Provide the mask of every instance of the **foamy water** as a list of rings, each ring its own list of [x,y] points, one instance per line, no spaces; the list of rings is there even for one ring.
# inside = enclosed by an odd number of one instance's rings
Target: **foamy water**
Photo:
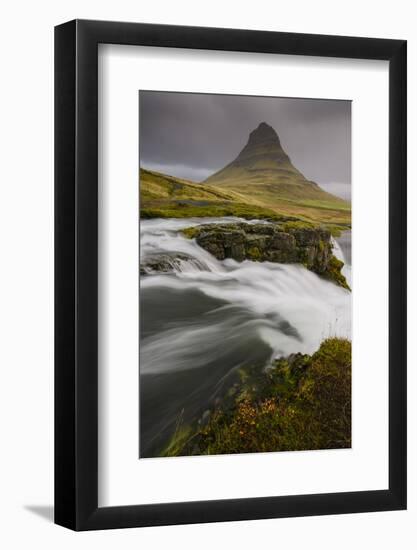
[[[155,274],[142,277],[140,285],[141,315],[140,373],[141,377],[141,443],[145,456],[149,456],[161,447],[179,412],[191,418],[209,405],[239,366],[251,364],[266,364],[273,358],[297,352],[313,353],[325,337],[334,336],[351,338],[351,292],[325,280],[300,265],[245,261],[240,263],[230,259],[220,261],[181,234],[179,229],[204,223],[219,223],[245,221],[234,218],[205,219],[161,219],[141,221],[141,259],[161,252],[174,258],[176,253],[184,254],[188,259],[174,263],[172,273]],[[334,240],[334,254],[345,262],[342,249]],[[346,264],[343,272],[351,285],[351,265]],[[174,387],[177,381],[183,387]]]

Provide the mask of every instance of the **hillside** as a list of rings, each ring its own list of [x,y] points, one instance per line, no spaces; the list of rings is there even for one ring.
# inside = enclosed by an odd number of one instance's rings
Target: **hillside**
[[[245,218],[294,218],[331,225],[350,226],[351,220],[351,209],[349,203],[322,190],[317,184],[306,179],[294,166],[282,147],[278,136],[273,128],[262,122],[250,135],[247,143],[236,159],[201,183],[197,183],[141,168],[140,173],[140,190],[141,214],[143,218],[165,217],[218,216],[239,216]]]
[[[310,219],[324,221],[336,220],[343,221],[350,221],[350,204],[342,199],[324,191],[314,182],[307,180],[300,171],[295,168],[286,152],[282,148],[278,135],[272,127],[263,122],[256,129],[251,132],[247,143],[237,157],[223,168],[205,180],[205,184],[213,185],[225,191],[232,191],[244,196],[250,196],[253,201],[265,204],[270,208],[287,214],[305,217]]]
[[[282,217],[273,210],[260,205],[250,199],[232,191],[219,189],[215,186],[199,184],[141,168],[140,173],[140,212],[142,218],[171,217],[208,217],[239,216],[247,219],[258,218],[278,218]]]

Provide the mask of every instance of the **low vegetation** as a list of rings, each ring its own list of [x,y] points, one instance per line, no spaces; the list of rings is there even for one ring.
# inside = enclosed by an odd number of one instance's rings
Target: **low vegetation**
[[[230,388],[218,407],[206,412],[194,426],[182,426],[179,420],[174,436],[162,454],[166,456],[218,454],[346,448],[351,447],[351,342],[344,339],[330,338],[323,341],[318,351],[311,355],[296,354],[273,362],[268,368],[260,371],[256,368],[240,370],[239,381]]]
[[[142,219],[156,218],[217,217],[234,216],[246,219],[299,220],[315,223],[320,223],[342,229],[350,227],[350,205],[344,201],[322,191],[314,184],[294,182],[274,185],[271,183],[254,185],[243,181],[228,185],[216,185],[209,183],[197,183],[141,168],[140,173],[140,212]],[[306,203],[306,196],[312,195]]]
[[[289,216],[280,215],[273,211],[268,209],[256,206],[252,206],[242,203],[217,203],[208,201],[203,205],[199,204],[185,203],[179,201],[175,204],[171,202],[167,203],[161,202],[157,205],[142,207],[140,211],[140,215],[142,219],[160,218],[180,218],[203,217],[227,217],[232,216],[250,220],[253,219],[265,219],[278,221],[284,219],[289,219]]]

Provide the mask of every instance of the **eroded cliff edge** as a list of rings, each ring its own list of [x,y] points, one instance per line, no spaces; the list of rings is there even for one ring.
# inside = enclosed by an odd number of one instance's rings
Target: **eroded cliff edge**
[[[207,224],[188,228],[181,230],[185,236],[196,240],[197,244],[210,253],[219,260],[231,258],[239,262],[246,260],[259,261],[268,261],[276,263],[299,263],[315,273],[349,290],[349,286],[341,271],[344,264],[333,255],[333,247],[330,229],[312,226],[306,223],[298,222],[270,223],[250,223],[240,222],[223,224]]]

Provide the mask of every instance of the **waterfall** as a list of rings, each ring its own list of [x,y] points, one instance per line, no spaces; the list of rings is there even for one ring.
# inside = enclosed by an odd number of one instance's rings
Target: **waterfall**
[[[344,265],[342,269],[342,273],[345,277],[350,287],[352,288],[352,278],[350,258],[350,255],[344,253],[343,248],[350,250],[351,243],[350,236],[350,231],[343,234],[339,240],[332,238],[333,249],[333,253],[339,260],[343,261]],[[346,239],[348,241],[345,243]]]
[[[179,229],[205,223],[220,223],[242,221],[236,218],[220,219],[157,219],[141,221],[141,261],[145,262],[150,256],[167,255],[172,258],[178,255],[183,259],[172,264],[170,272],[142,276],[140,284],[141,320],[140,365],[142,410],[141,431],[146,454],[171,425],[177,411],[183,408],[190,417],[205,408],[227,378],[242,365],[266,364],[273,358],[297,352],[312,353],[317,350],[322,340],[332,336],[351,338],[351,293],[331,282],[325,280],[300,265],[245,261],[240,263],[230,259],[220,261],[198,246],[194,240],[185,238]],[[338,242],[334,241],[334,254],[344,262],[343,252]],[[345,264],[344,273],[350,283],[350,266]]]

